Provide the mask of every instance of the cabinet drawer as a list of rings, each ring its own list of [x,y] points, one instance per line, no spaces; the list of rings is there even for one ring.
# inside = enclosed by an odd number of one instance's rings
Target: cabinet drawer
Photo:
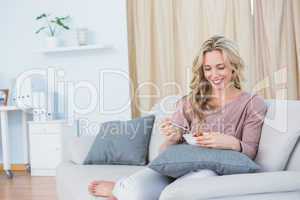
[[[55,169],[60,162],[61,160],[61,140],[60,135],[56,134],[52,134],[54,135],[30,135],[30,156],[31,166],[32,168],[51,169]]]
[[[62,126],[59,124],[34,124],[29,126],[29,130],[31,134],[51,134],[55,133],[54,134],[62,132]]]

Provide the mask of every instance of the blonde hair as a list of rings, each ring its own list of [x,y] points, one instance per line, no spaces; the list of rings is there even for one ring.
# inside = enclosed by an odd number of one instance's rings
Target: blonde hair
[[[234,87],[238,89],[242,89],[241,82],[243,79],[243,71],[245,66],[243,61],[239,54],[237,45],[233,41],[229,40],[223,36],[216,35],[210,38],[203,43],[199,52],[195,58],[193,63],[192,72],[192,79],[190,83],[190,87],[191,91],[187,97],[188,97],[192,105],[192,111],[201,122],[204,119],[205,115],[204,111],[209,110],[215,107],[210,103],[212,92],[212,86],[207,80],[204,75],[203,66],[203,59],[206,52],[210,52],[216,50],[220,51],[224,57],[225,60],[229,62],[232,66],[232,70],[233,74],[232,83]]]

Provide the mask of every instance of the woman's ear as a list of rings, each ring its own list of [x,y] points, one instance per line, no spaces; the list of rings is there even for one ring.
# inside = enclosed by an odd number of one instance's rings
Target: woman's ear
[[[236,74],[235,70],[232,70],[232,76],[231,81],[233,82],[236,78]]]

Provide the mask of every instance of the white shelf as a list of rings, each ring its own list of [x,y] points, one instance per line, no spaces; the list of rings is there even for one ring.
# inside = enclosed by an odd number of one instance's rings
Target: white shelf
[[[4,111],[18,111],[16,110],[25,111],[30,110],[30,108],[21,108],[23,107],[8,105],[10,106],[0,106],[0,110],[1,112]]]
[[[39,50],[39,52],[46,53],[52,53],[67,52],[78,51],[89,50],[93,50],[110,49],[114,47],[111,45],[106,44],[104,45],[93,45],[77,46],[61,47],[54,48],[48,49],[43,49]]]
[[[16,106],[0,106],[0,111],[11,111],[18,110],[22,110],[22,109]]]
[[[42,121],[28,121],[28,124],[66,124],[69,122],[66,120],[46,120]]]

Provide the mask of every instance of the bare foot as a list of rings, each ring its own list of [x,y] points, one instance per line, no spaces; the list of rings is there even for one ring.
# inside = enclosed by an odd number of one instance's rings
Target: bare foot
[[[91,182],[88,188],[89,192],[94,196],[99,197],[113,197],[112,192],[113,189],[115,185],[115,182],[107,181],[95,181]]]

